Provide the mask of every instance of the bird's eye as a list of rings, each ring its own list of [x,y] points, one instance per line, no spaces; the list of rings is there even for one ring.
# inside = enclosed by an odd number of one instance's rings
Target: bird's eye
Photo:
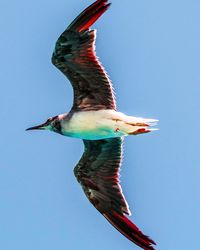
[[[61,125],[59,121],[55,121],[57,122],[54,122],[54,127],[56,130],[56,132],[60,132],[61,130]]]

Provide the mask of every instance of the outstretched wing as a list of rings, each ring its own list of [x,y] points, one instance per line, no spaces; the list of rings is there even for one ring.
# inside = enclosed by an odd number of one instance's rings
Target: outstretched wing
[[[74,111],[85,110],[116,109],[115,101],[111,82],[95,54],[95,40],[96,34],[95,30],[90,30],[90,26],[107,10],[110,5],[106,0],[97,0],[80,14],[69,26],[62,34],[57,41],[52,58],[52,63],[60,70],[61,70],[70,81],[74,90],[74,98],[73,109]]]
[[[74,170],[75,175],[78,181],[81,185],[87,197],[99,212],[119,231],[130,240],[144,249],[149,250],[153,250],[154,241],[142,233],[124,214],[130,215],[128,205],[124,197],[119,181],[119,172],[121,164],[122,146],[122,138],[111,138],[113,139],[95,140],[96,141],[88,140],[84,140],[85,150],[82,157]]]

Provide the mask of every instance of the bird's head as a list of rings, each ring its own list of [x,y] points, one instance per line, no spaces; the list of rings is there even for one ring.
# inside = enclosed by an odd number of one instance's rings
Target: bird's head
[[[61,133],[61,125],[60,121],[59,116],[54,116],[56,117],[51,117],[44,123],[43,124],[28,128],[27,130],[26,128],[26,131],[31,130],[48,130],[53,131],[59,133]]]

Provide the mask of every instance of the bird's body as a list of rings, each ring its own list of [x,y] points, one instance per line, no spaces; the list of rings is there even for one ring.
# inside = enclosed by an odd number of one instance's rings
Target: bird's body
[[[73,87],[74,93],[74,100],[71,112],[50,118],[44,123],[38,126],[29,128],[28,130],[37,129],[44,129],[53,131],[63,135],[83,139],[85,150],[80,160],[74,170],[75,175],[78,181],[81,185],[88,199],[103,216],[118,230],[127,238],[145,250],[154,250],[154,241],[142,233],[137,226],[128,219],[125,215],[130,215],[130,211],[127,203],[124,197],[119,181],[119,174],[122,158],[122,145],[123,137],[129,135],[135,135],[152,131],[151,125],[155,124],[156,120],[135,117],[126,115],[117,111],[116,103],[113,92],[112,84],[104,69],[96,56],[94,43],[95,43],[96,34],[95,30],[90,29],[91,25],[107,10],[110,5],[106,0],[97,0],[79,15],[58,38],[52,58],[52,62],[70,81]]]
[[[148,126],[155,120],[151,119],[147,119],[128,116],[122,113],[118,112],[114,110],[100,110],[96,111],[90,111],[76,112],[71,115],[60,115],[59,117],[61,125],[61,134],[72,137],[89,140],[96,140],[110,138],[114,138],[124,136],[131,134],[135,134],[150,132],[152,129]]]

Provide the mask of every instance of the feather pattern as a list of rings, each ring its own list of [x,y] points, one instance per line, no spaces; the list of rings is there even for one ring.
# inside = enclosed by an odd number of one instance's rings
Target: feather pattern
[[[156,244],[150,238],[142,233],[137,226],[126,217],[125,214],[130,215],[130,211],[122,191],[119,181],[119,174],[122,156],[122,138],[111,138],[113,139],[94,140],[96,141],[84,140],[85,150],[83,155],[74,170],[75,175],[78,181],[81,185],[87,197],[97,210],[119,231],[130,240],[139,246],[146,250],[154,250],[152,244]]]
[[[116,106],[112,84],[106,72],[97,57],[95,51],[95,45],[96,31],[89,29],[92,24],[107,10],[110,5],[106,0],[99,0],[90,6],[77,17],[61,35],[57,41],[52,57],[52,62],[70,81],[73,87],[74,93],[74,101],[72,109],[74,111],[82,111],[106,109],[112,109],[116,110]]]
[[[122,142],[122,138],[116,138],[112,139],[97,140],[93,141],[89,140],[84,140],[85,150],[84,154],[75,168],[74,173],[78,180],[82,186],[86,194],[89,199],[97,209],[103,212],[107,212],[113,209],[116,211],[125,213],[130,214],[129,209],[122,192],[121,187],[119,183],[119,170],[121,162]]]

